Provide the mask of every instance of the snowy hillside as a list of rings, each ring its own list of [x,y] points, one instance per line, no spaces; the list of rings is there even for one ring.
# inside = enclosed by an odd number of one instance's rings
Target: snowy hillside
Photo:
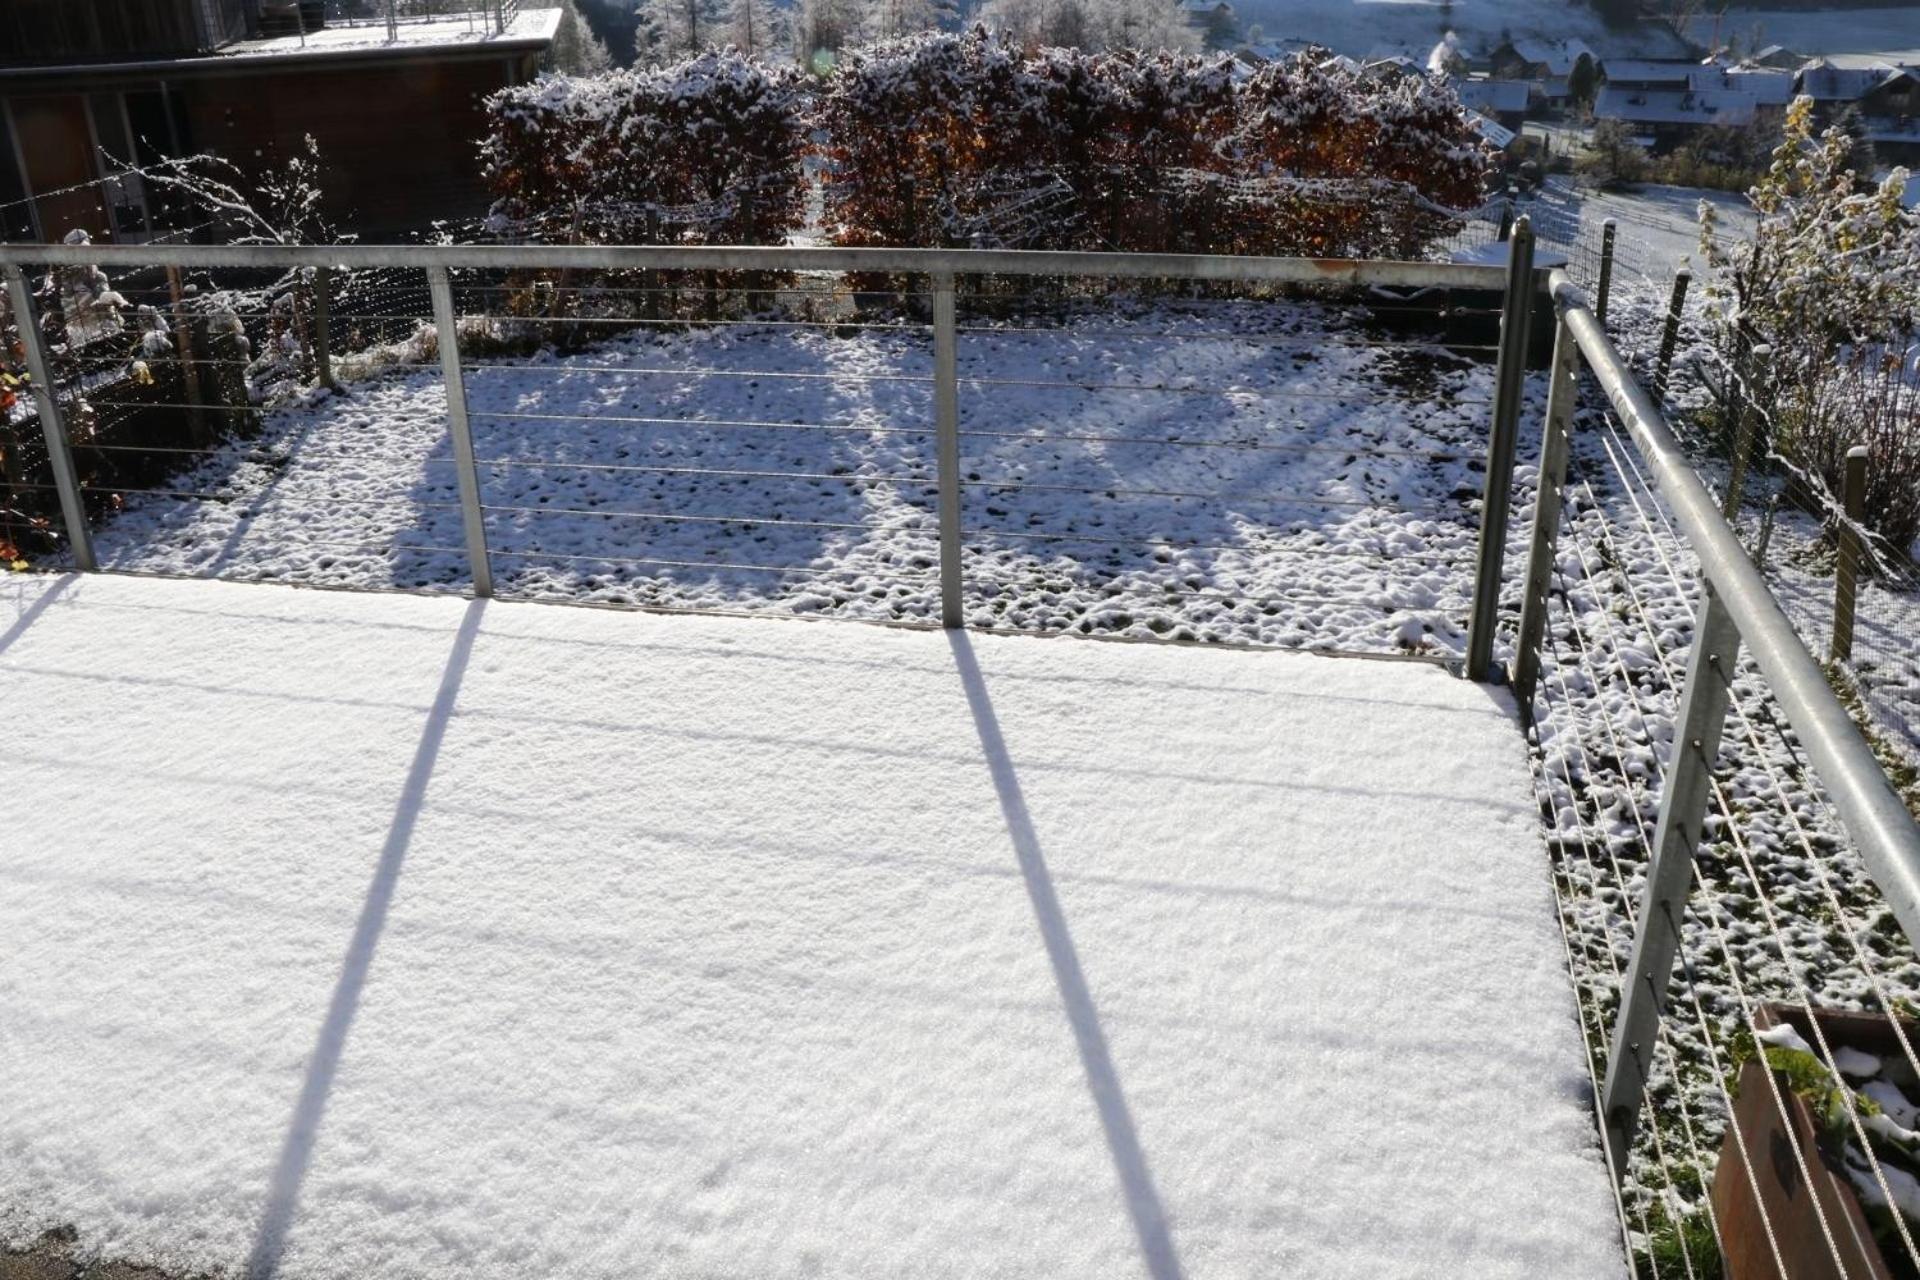
[[[1710,15],[1696,18],[1689,32],[1700,42],[1738,40],[1743,47],[1757,47],[1776,42],[1804,54],[1887,58],[1893,61],[1920,62],[1920,6],[1910,3],[1882,8],[1819,10],[1800,12],[1755,8],[1732,8],[1717,18]]]
[[[1677,57],[1686,55],[1686,46],[1662,25],[1648,24],[1628,31],[1610,30],[1583,0],[1462,0],[1458,3],[1436,3],[1431,0],[1241,0],[1235,9],[1243,25],[1260,24],[1265,41],[1310,40],[1357,58],[1373,53],[1400,52],[1424,58],[1447,30],[1455,31],[1470,54],[1483,54],[1509,36],[1582,40],[1604,57]]]

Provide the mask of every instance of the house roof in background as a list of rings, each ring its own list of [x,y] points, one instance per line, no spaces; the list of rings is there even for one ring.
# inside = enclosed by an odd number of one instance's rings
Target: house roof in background
[[[1756,112],[1756,102],[1751,95],[1734,91],[1701,91],[1626,87],[1607,85],[1596,97],[1594,117],[1636,124],[1676,124],[1737,127],[1752,123]]]
[[[1602,64],[1605,77],[1610,83],[1684,86],[1690,83],[1690,78],[1701,70],[1697,63],[1682,61],[1660,61],[1629,59],[1608,59]]]
[[[1511,41],[1512,46],[1522,59],[1529,63],[1544,65],[1550,75],[1568,76],[1581,57],[1593,57],[1592,50],[1583,42],[1577,39],[1558,41],[1539,39],[1521,38]]]
[[[1750,94],[1759,106],[1786,106],[1794,96],[1794,76],[1791,72],[1751,67],[1735,67],[1725,71],[1725,87]]]
[[[1841,67],[1821,58],[1801,68],[1797,80],[1797,91],[1818,101],[1855,101],[1885,81],[1894,68],[1884,63],[1866,67]]]
[[[1524,111],[1528,106],[1530,95],[1530,82],[1519,80],[1456,80],[1450,82],[1465,107],[1496,113]]]
[[[1467,114],[1467,121],[1470,127],[1485,140],[1500,150],[1504,150],[1511,145],[1517,136],[1514,132],[1480,112],[1470,110]]]

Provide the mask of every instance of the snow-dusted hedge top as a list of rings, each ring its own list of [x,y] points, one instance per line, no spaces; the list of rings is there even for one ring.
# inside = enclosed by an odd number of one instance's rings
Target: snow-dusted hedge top
[[[963,34],[926,34],[858,50],[817,85],[731,52],[712,52],[677,67],[583,79],[551,77],[490,98],[494,127],[482,150],[501,228],[606,239],[647,239],[651,215],[666,239],[778,242],[801,224],[806,158],[822,159],[826,232],[837,243],[857,245],[951,245],[1366,256],[1414,253],[1449,224],[1449,211],[1478,204],[1489,161],[1451,92],[1418,77],[1370,80],[1310,54],[1249,70],[1228,56],[1048,49],[1028,54],[979,28]]]
[[[481,148],[484,175],[496,198],[492,219],[499,231],[554,239],[625,242],[688,240],[701,243],[779,242],[802,220],[805,198],[806,94],[798,71],[773,68],[730,52],[712,51],[676,66],[577,78],[559,74],[498,91],[486,101],[492,124]]]

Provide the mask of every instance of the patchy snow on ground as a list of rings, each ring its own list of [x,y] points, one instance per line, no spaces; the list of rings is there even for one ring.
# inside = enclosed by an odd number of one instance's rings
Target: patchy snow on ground
[[[1666,303],[1675,271],[1684,266],[1700,276],[1705,266],[1700,250],[1699,204],[1704,200],[1715,207],[1721,234],[1732,239],[1747,235],[1755,224],[1755,213],[1744,195],[1709,189],[1646,184],[1629,191],[1602,191],[1558,175],[1547,179],[1536,197],[1516,202],[1514,211],[1528,215],[1543,242],[1569,253],[1582,284],[1589,284],[1598,267],[1598,255],[1606,220],[1617,225],[1612,296],[1632,301]]]
[[[9,773],[0,814],[0,1245],[71,1223],[85,1247],[132,1260],[283,1276],[1010,1276],[1619,1277],[1619,1234],[1595,1139],[1523,746],[1506,700],[1428,664],[603,611],[113,577],[0,580],[0,699],[7,708]]]
[[[1196,301],[1106,308],[1037,327],[970,323],[958,341],[967,614],[972,625],[1342,648],[1457,652],[1463,647],[1492,395],[1491,354],[1382,338],[1344,309],[1269,303]],[[733,324],[682,332],[643,331],[570,354],[470,361],[464,374],[500,593],[610,603],[922,620],[938,617],[939,597],[930,339],[924,328]],[[357,587],[463,588],[469,579],[441,376],[438,369],[380,377],[314,407],[273,412],[258,439],[234,442],[165,487],[201,498],[132,495],[98,540],[108,567]]]

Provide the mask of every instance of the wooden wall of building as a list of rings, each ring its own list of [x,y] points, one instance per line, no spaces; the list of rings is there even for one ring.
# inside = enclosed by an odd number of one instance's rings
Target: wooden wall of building
[[[477,147],[484,123],[481,99],[531,69],[504,55],[499,58],[336,69],[299,67],[268,75],[220,76],[183,83],[193,148],[222,155],[249,171],[282,162],[299,151],[307,134],[318,141],[327,167],[326,192],[330,215],[340,225],[368,234],[421,229],[434,220],[477,216],[488,203],[478,177]]]

